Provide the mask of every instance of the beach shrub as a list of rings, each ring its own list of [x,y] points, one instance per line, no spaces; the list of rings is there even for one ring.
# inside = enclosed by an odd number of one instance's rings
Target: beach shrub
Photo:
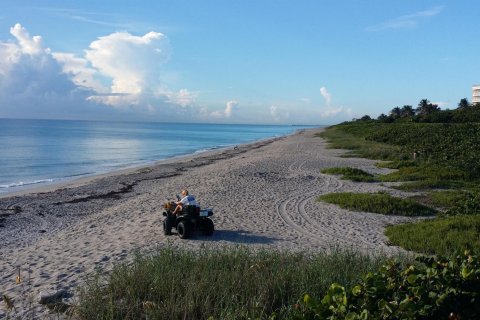
[[[433,257],[417,257],[417,263],[403,268],[394,261],[387,262],[376,272],[368,273],[361,282],[351,287],[332,284],[322,299],[316,299],[307,294],[303,298],[298,304],[294,305],[292,318],[300,320],[327,319],[333,320],[338,319],[358,320],[363,319],[414,319],[435,320],[440,319],[471,320],[480,318],[480,259],[466,251],[465,253],[450,259],[437,256]]]
[[[463,193],[466,195],[463,197],[458,199],[455,204],[450,207],[444,214],[451,215],[457,215],[462,214],[467,215],[476,214],[480,214],[480,192],[475,192],[473,193]]]
[[[358,211],[363,211],[389,215],[416,216],[427,216],[434,215],[437,211],[429,207],[420,204],[410,199],[405,199],[393,197],[385,193],[377,193],[373,194],[369,193],[359,193],[344,192],[340,193],[332,193],[323,195],[318,198],[319,201],[324,201],[329,203],[336,204],[343,208]]]
[[[406,182],[400,185],[396,186],[392,186],[392,188],[405,191],[429,191],[443,189],[454,189],[467,188],[470,184],[469,182],[454,180],[444,180],[428,179],[424,179],[426,180],[421,180]]]
[[[480,146],[480,124],[476,123],[463,124],[420,123],[395,123],[397,124],[374,126],[378,129],[365,135],[365,139],[379,143],[379,142],[401,147],[405,153],[410,154],[417,153],[416,159],[420,161],[426,161],[429,165],[423,168],[425,169],[431,168],[433,172],[429,173],[444,174],[454,173],[455,179],[459,176],[468,179],[475,179],[480,178],[480,159],[477,155],[477,151]],[[430,166],[436,164],[436,168]]]
[[[457,206],[464,201],[470,197],[470,192],[462,190],[444,190],[438,191],[432,191],[427,194],[427,196],[431,201],[434,206],[440,207],[449,208]]]
[[[77,310],[80,318],[89,319],[265,319],[275,313],[277,319],[288,319],[289,306],[293,305],[301,295],[307,292],[325,292],[331,283],[340,282],[350,286],[358,281],[360,275],[376,269],[386,261],[386,257],[373,257],[349,251],[332,248],[331,253],[309,254],[270,250],[251,250],[242,247],[218,249],[203,249],[197,252],[166,247],[151,255],[137,255],[132,263],[115,266],[112,272],[106,275],[100,273],[81,289]]]
[[[376,181],[376,180],[375,176],[369,173],[357,168],[345,167],[335,167],[331,168],[328,168],[321,170],[321,172],[327,174],[342,175],[341,179],[349,180],[357,182],[372,182]]]
[[[392,165],[408,161],[418,163],[414,166],[421,166],[420,171],[429,171],[422,174],[425,178],[441,180],[443,175],[447,175],[449,179],[466,179],[471,180],[480,179],[480,158],[476,155],[480,147],[480,123],[420,123],[408,122],[392,123],[370,122],[348,122],[328,128],[320,135],[328,140],[331,147],[335,148],[352,150],[354,155],[374,159],[394,161]]]
[[[439,254],[449,256],[453,253],[466,248],[472,249],[476,252],[480,252],[480,215],[458,215],[456,216],[444,217],[413,223],[389,226],[386,228],[385,235],[389,238],[389,242],[394,245],[416,252],[428,254]]]
[[[381,168],[399,169],[405,167],[414,167],[418,165],[418,162],[417,162],[413,160],[393,160],[395,161],[378,162],[376,165]]]
[[[370,132],[370,128],[375,129],[376,124],[372,125],[371,127],[364,123],[358,125],[352,124],[339,125],[327,128],[317,136],[327,139],[329,143],[329,148],[344,149],[351,150],[344,155],[347,157],[363,157],[382,160],[394,160],[400,157],[402,158],[400,147],[372,141],[366,141],[365,136]]]

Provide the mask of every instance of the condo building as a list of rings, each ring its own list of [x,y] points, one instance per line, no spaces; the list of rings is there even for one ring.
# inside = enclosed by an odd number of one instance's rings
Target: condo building
[[[473,85],[472,88],[472,104],[480,103],[480,84],[476,85]]]

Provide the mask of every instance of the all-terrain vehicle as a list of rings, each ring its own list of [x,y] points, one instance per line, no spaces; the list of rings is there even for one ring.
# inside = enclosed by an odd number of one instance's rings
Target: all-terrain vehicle
[[[172,235],[171,229],[175,228],[179,237],[185,239],[191,236],[194,231],[200,231],[203,235],[210,236],[214,233],[214,223],[209,217],[213,215],[212,209],[201,209],[200,207],[188,205],[189,206],[183,206],[182,212],[175,215],[173,212],[177,206],[174,201],[169,201],[163,204],[164,209],[163,214],[166,217],[163,222],[164,235]]]

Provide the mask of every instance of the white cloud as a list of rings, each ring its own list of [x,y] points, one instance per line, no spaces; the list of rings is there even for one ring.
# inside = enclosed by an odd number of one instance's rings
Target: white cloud
[[[325,101],[326,106],[322,108],[321,107],[320,114],[321,118],[331,118],[339,116],[346,116],[351,117],[352,113],[353,114],[351,109],[349,108],[345,108],[341,106],[333,106],[331,102],[332,102],[332,97],[330,93],[327,89],[327,88],[323,86],[323,87],[320,88],[320,93],[324,99]]]
[[[110,93],[116,93],[129,94],[120,96],[100,97],[97,100],[113,106],[134,105],[139,103],[142,99],[141,95],[152,93],[160,81],[160,66],[167,61],[169,57],[169,46],[168,41],[163,34],[155,32],[150,32],[142,36],[135,36],[125,32],[117,32],[98,39],[90,44],[89,48],[86,52],[85,59],[103,76],[111,79]]]
[[[215,111],[210,113],[210,116],[215,119],[221,119],[230,118],[234,115],[239,104],[236,100],[231,100],[226,103],[226,108],[222,111]]]
[[[162,81],[162,67],[170,57],[170,45],[168,40],[162,33],[150,32],[138,37],[125,32],[117,32],[94,40],[85,51],[84,57],[65,52],[53,52],[43,45],[41,36],[32,36],[18,23],[9,30],[14,39],[9,41],[0,41],[0,103],[3,107],[0,111],[0,116],[9,117],[37,117],[70,118],[76,115],[82,118],[86,110],[113,115],[130,114],[130,119],[136,116],[154,120],[149,115],[154,115],[159,119],[180,119],[186,108],[197,108],[196,101],[199,93],[187,89],[171,90]],[[232,115],[234,104],[224,112],[227,117]],[[90,118],[95,118],[95,113]]]
[[[370,26],[366,28],[366,31],[380,31],[388,29],[396,29],[413,28],[417,26],[419,22],[422,18],[431,17],[440,14],[444,7],[442,6],[436,6],[429,9],[417,12],[412,14],[406,15],[401,16],[385,22],[381,23],[377,25]]]
[[[331,96],[329,92],[327,91],[326,87],[321,87],[320,90],[320,92],[323,97],[324,98],[327,105],[328,106],[330,106],[331,102]]]
[[[290,117],[290,113],[287,111],[285,111],[285,108],[278,107],[274,105],[271,105],[269,109],[271,118],[272,118],[273,122],[277,122],[275,123],[281,122],[288,121]]]
[[[26,29],[19,24],[17,24],[9,30],[14,39],[13,41],[4,42],[0,41],[0,106],[0,116],[11,117],[35,117],[39,118],[52,117],[66,117],[74,114],[74,109],[80,105],[87,106],[86,98],[91,93],[86,90],[77,87],[67,75],[62,73],[62,68],[52,54],[50,49],[45,47],[40,36],[30,36]]]
[[[42,39],[40,36],[36,36],[30,37],[28,31],[17,22],[14,27],[10,28],[10,32],[17,40],[21,50],[23,53],[31,55],[36,55],[44,51],[48,53],[50,49],[44,49],[42,43]]]
[[[230,100],[232,101],[228,101],[224,112],[226,117],[229,118],[231,118],[233,113],[234,113],[235,109],[237,109],[238,105],[238,102],[234,100]]]
[[[106,93],[110,90],[102,84],[98,79],[96,79],[97,70],[91,67],[89,67],[89,63],[87,59],[76,57],[75,55],[68,53],[52,53],[53,57],[62,65],[63,72],[71,76],[72,80],[76,85],[87,88],[92,89],[98,93]]]

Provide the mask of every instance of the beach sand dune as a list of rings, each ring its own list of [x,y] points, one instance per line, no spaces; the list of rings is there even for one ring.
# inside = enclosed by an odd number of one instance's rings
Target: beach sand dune
[[[168,245],[193,249],[201,247],[240,245],[288,250],[320,251],[340,247],[371,253],[398,253],[401,249],[387,245],[384,230],[386,225],[411,221],[412,218],[386,216],[362,212],[352,212],[315,200],[320,194],[341,191],[366,192],[386,191],[403,195],[377,183],[357,183],[341,180],[337,177],[320,173],[320,169],[336,166],[350,166],[376,173],[387,170],[377,168],[371,160],[339,157],[343,151],[328,149],[323,139],[314,136],[320,129],[302,131],[293,135],[179,159],[162,162],[157,165],[108,175],[64,186],[58,189],[0,198],[0,244],[0,293],[16,298],[23,289],[14,282],[19,269],[25,282],[29,276],[33,292],[64,289],[72,292],[97,268],[110,268],[115,262],[128,260],[135,250],[151,250]],[[162,203],[186,188],[196,196],[202,207],[213,208],[216,231],[212,237],[197,235],[188,240],[182,240],[175,236],[164,236],[162,229]],[[0,318],[6,313],[3,302],[0,307]]]

